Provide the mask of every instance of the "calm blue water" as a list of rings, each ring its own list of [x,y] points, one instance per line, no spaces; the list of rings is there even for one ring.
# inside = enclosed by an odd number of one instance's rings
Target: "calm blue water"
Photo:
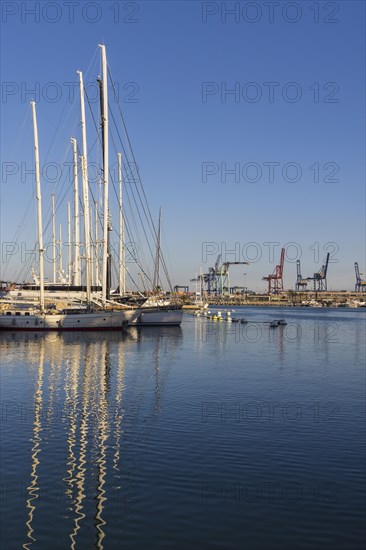
[[[68,548],[185,549],[362,549],[365,543],[365,310],[238,308],[234,315],[248,318],[248,325],[213,322],[186,315],[181,328],[153,328],[131,329],[122,334],[1,334],[1,461],[2,549],[64,549]],[[265,322],[275,318],[286,318],[288,326],[271,329]]]

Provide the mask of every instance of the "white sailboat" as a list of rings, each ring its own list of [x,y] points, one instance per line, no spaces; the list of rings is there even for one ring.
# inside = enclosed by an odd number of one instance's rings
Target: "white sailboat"
[[[82,170],[83,174],[83,194],[85,234],[86,264],[86,304],[50,308],[46,306],[45,297],[44,264],[43,232],[42,225],[42,206],[38,136],[38,132],[35,102],[31,102],[33,122],[35,161],[35,174],[37,209],[37,218],[39,257],[39,305],[31,304],[27,307],[17,308],[15,303],[1,302],[0,329],[17,330],[114,330],[130,324],[139,314],[136,308],[110,302],[107,298],[107,265],[108,183],[108,108],[103,109],[103,127],[104,134],[103,147],[104,171],[104,217],[103,250],[102,299],[101,304],[92,300],[89,249],[89,225],[88,186],[86,156],[85,110],[83,108],[83,84],[81,75],[80,79],[82,94],[81,93],[83,142]],[[107,66],[105,46],[101,44],[103,98],[104,104],[107,105]]]
[[[158,294],[149,297],[139,310],[139,314],[133,322],[132,324],[141,325],[175,326],[180,326],[182,321],[183,315],[182,304],[178,304],[164,298],[164,296],[159,296],[160,284],[160,266],[161,244],[161,224],[162,216],[160,207],[159,217],[159,221],[157,237],[157,242],[153,283],[153,290]]]
[[[80,253],[77,143],[75,138],[71,138],[73,154],[74,228],[73,260],[71,269],[70,255],[71,241],[68,248],[69,252],[68,281],[58,282],[56,274],[55,196],[52,196],[53,283],[45,283],[43,270],[42,215],[38,144],[38,134],[34,104],[32,104],[35,146],[37,199],[38,205],[38,233],[40,253],[39,258],[39,276],[33,276],[35,282],[6,289],[2,304],[3,313],[0,320],[0,328],[44,329],[58,329],[117,328],[126,323],[148,325],[181,325],[183,313],[181,305],[163,296],[144,296],[140,293],[134,296],[126,293],[126,270],[124,254],[124,221],[122,211],[122,155],[118,153],[119,209],[119,292],[110,295],[110,256],[108,250],[108,220],[109,216],[108,203],[108,114],[107,63],[105,46],[101,45],[102,77],[100,81],[103,154],[103,187],[104,191],[102,240],[95,246],[102,245],[102,286],[98,284],[99,278],[97,261],[94,276],[95,285],[91,287],[92,273],[90,233],[88,177],[88,166],[83,76],[82,72],[78,71],[79,78],[81,125],[81,170],[85,252],[84,259],[86,282],[81,284],[81,261]],[[159,287],[159,277],[161,214],[160,212],[158,233],[154,234],[157,242],[153,288]],[[95,219],[95,233],[97,242],[98,219],[96,210]],[[68,206],[68,233],[70,242],[70,210]]]

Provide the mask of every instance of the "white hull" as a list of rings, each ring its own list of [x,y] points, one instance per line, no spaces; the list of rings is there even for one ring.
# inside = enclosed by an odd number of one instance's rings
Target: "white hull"
[[[0,330],[84,330],[117,330],[122,328],[133,322],[138,314],[138,310],[131,310],[65,314],[43,314],[35,312],[6,312],[0,315]]]
[[[180,309],[165,310],[156,308],[157,309],[146,310],[146,308],[140,308],[138,311],[139,313],[135,320],[130,324],[137,325],[149,325],[172,326],[180,326],[182,319],[183,315],[183,311]]]

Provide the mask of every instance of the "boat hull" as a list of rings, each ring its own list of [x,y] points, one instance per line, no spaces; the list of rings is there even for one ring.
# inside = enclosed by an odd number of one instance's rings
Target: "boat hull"
[[[146,308],[141,308],[137,317],[131,324],[141,326],[145,325],[170,326],[180,326],[182,321],[183,313],[182,309],[164,309],[152,308],[150,311]]]
[[[5,313],[0,316],[0,330],[40,331],[49,330],[80,330],[84,331],[89,330],[118,330],[127,326],[134,321],[138,314],[138,310],[126,310],[124,311],[107,311],[99,313],[53,314],[47,314],[18,312],[20,314],[10,313]]]

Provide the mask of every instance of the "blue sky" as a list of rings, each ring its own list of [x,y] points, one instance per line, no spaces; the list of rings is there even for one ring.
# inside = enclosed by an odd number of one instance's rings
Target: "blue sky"
[[[1,64],[3,86],[1,134],[2,142],[2,241],[11,241],[32,197],[34,184],[32,175],[24,176],[21,165],[32,167],[33,144],[29,102],[33,93],[25,93],[38,85],[36,95],[40,142],[41,163],[71,161],[69,139],[78,129],[78,102],[70,102],[70,82],[77,82],[76,69],[83,69],[86,82],[93,83],[99,72],[98,43],[104,42],[113,76],[118,83],[123,110],[153,214],[157,219],[159,206],[163,207],[164,235],[175,284],[187,284],[202,265],[204,271],[215,262],[218,250],[229,260],[243,260],[243,251],[254,257],[247,243],[255,243],[262,256],[250,265],[231,268],[231,284],[242,284],[245,270],[249,288],[258,290],[266,288],[260,277],[273,271],[282,245],[295,242],[300,249],[303,275],[308,276],[320,268],[327,251],[334,252],[335,263],[330,265],[328,277],[329,288],[354,288],[354,260],[365,273],[365,155],[364,96],[365,92],[364,51],[365,14],[363,2],[281,2],[274,7],[272,22],[265,2],[160,2],[74,2],[74,22],[70,22],[70,7],[59,1],[57,12],[52,2],[3,2]],[[36,236],[34,210],[32,205],[20,239],[32,246]],[[285,287],[293,289],[296,276],[295,263],[285,262]],[[48,181],[42,183],[46,221],[54,185]],[[11,261],[6,279],[19,272],[20,253]],[[274,262],[269,253],[269,242],[276,243]],[[58,212],[66,229],[65,205]],[[269,182],[269,163],[273,163],[274,179]],[[39,9],[39,20],[25,10]],[[55,89],[61,93],[57,101],[51,101]],[[14,176],[8,173],[13,165],[20,169]],[[88,124],[88,135],[92,146],[92,125]],[[202,259],[202,249],[213,253]],[[233,8],[238,10],[234,15],[224,12]],[[275,95],[270,101],[270,87]],[[210,248],[204,243],[217,243]]]

